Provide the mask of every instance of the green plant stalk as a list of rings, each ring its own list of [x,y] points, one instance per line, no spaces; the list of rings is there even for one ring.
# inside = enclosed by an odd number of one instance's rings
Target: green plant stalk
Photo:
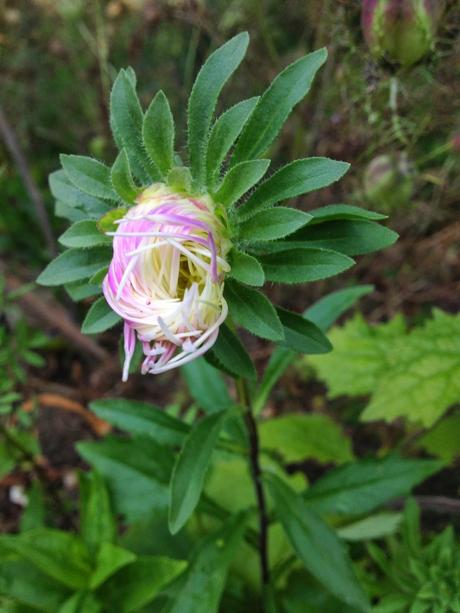
[[[236,384],[239,400],[242,408],[244,421],[247,429],[249,446],[249,457],[250,469],[255,491],[259,518],[259,551],[262,589],[264,594],[270,584],[270,577],[268,553],[268,532],[269,520],[264,490],[262,480],[262,472],[260,464],[260,451],[258,431],[251,404],[249,392],[246,380],[241,378],[236,380]]]

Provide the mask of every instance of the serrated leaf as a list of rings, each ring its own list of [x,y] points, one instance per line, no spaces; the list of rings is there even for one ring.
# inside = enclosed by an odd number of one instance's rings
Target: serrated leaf
[[[168,448],[160,445],[151,439],[138,437],[134,439],[123,439],[110,436],[99,442],[81,442],[76,445],[81,456],[104,476],[112,496],[115,512],[123,514],[128,521],[136,521],[154,512],[165,512],[168,502],[168,485],[173,465],[173,455]]]
[[[338,598],[349,605],[354,606],[358,611],[369,612],[370,608],[368,601],[355,575],[351,561],[344,547],[332,529],[327,526],[318,516],[307,507],[304,500],[285,483],[274,475],[267,475],[266,479],[275,507],[275,511],[281,522],[295,551],[307,569],[324,587]]]
[[[142,135],[143,113],[132,79],[128,75],[125,70],[121,70],[118,75],[113,85],[110,98],[110,121],[114,138],[120,150],[125,149],[134,175],[145,184],[160,179],[160,175],[153,163],[148,158],[142,144]]]
[[[170,488],[169,528],[172,534],[176,534],[186,523],[194,511],[201,495],[204,484],[204,480],[210,463],[212,452],[215,446],[227,412],[225,410],[220,412],[210,414],[202,419],[192,428],[185,441],[174,468],[171,479]]]
[[[238,208],[238,218],[243,221],[261,211],[287,199],[296,197],[327,186],[341,178],[347,171],[350,165],[344,162],[320,157],[313,157],[294,161],[281,168],[258,187],[244,204]]]
[[[47,528],[38,528],[16,536],[0,536],[0,545],[4,546],[17,554],[57,581],[73,589],[81,589],[86,586],[91,570],[89,553],[82,540],[74,534]]]
[[[110,543],[115,540],[117,525],[111,509],[109,496],[106,485],[100,475],[96,471],[81,472],[79,476],[80,486],[80,534],[88,547],[90,552],[94,554],[102,543]]]
[[[314,459],[323,463],[343,463],[353,460],[353,454],[350,440],[336,423],[326,415],[316,414],[289,414],[261,422],[259,429],[262,448],[275,451],[288,463],[301,461],[307,459]]]
[[[356,516],[371,512],[386,502],[398,497],[407,495],[412,488],[442,468],[441,462],[429,460],[407,459],[394,455],[379,459],[365,459],[334,469],[318,480],[307,490],[304,496],[308,505],[318,513],[326,515]]]
[[[296,313],[277,307],[277,313],[283,327],[285,339],[279,344],[300,353],[313,354],[322,354],[327,353],[332,350],[332,346],[330,342],[321,330],[313,323],[304,317]]]
[[[174,121],[168,100],[164,92],[160,90],[153,99],[145,114],[142,131],[144,145],[148,154],[162,174],[165,177],[174,165]]]
[[[238,236],[241,240],[254,241],[262,241],[279,239],[295,232],[307,224],[313,218],[308,214],[292,208],[284,207],[278,207],[265,211],[261,211],[250,218],[246,221],[241,223],[238,229]]]
[[[327,56],[327,49],[320,49],[301,58],[282,71],[275,79],[260,99],[242,133],[236,147],[232,160],[232,166],[244,160],[257,158],[266,151],[273,141],[295,105],[307,94],[317,71],[326,60]]]
[[[189,426],[182,421],[169,415],[156,406],[137,401],[120,398],[106,398],[93,401],[90,405],[91,410],[95,412],[98,417],[127,432],[150,437],[162,445],[181,445],[189,430]]]
[[[226,371],[230,372],[233,376],[242,377],[251,380],[256,380],[257,374],[253,363],[249,355],[239,339],[230,329],[225,323],[220,328],[218,337],[216,342],[212,349],[212,353],[216,358],[218,363],[222,365]]]
[[[399,236],[391,230],[372,221],[335,220],[309,226],[301,229],[290,236],[288,240],[294,242],[298,241],[299,246],[307,241],[308,246],[335,250],[350,256],[361,255],[384,249],[394,243]]]
[[[104,164],[92,158],[78,155],[67,155],[61,154],[60,159],[63,168],[67,176],[74,185],[80,190],[92,196],[106,200],[115,200],[116,196],[112,189],[110,179],[110,169]]]
[[[111,308],[106,301],[104,296],[100,296],[90,307],[82,324],[82,332],[85,334],[97,334],[105,331],[111,328],[121,321],[121,317],[114,311]]]
[[[324,332],[349,308],[362,296],[372,291],[373,286],[357,286],[334,292],[320,300],[304,312],[303,316],[307,318],[320,328]],[[254,410],[257,414],[263,409],[268,399],[270,392],[292,362],[295,358],[297,354],[293,351],[279,346],[272,354],[265,370],[258,390],[253,401]]]
[[[254,334],[268,340],[281,341],[285,338],[282,325],[274,307],[264,294],[255,289],[240,284],[234,281],[226,280],[224,295],[228,303],[230,313],[234,320]]]
[[[355,206],[343,204],[332,204],[308,211],[313,217],[310,223],[312,225],[326,221],[341,220],[361,220],[378,221],[386,219],[389,216]]]
[[[265,273],[266,279],[271,281],[291,284],[315,281],[339,274],[354,265],[354,260],[340,253],[333,251],[305,247],[301,248],[285,249],[278,252],[259,256],[258,258],[262,265]]]
[[[69,249],[62,253],[49,263],[36,280],[38,284],[49,286],[55,286],[82,280],[91,276],[109,262],[111,258],[111,249],[99,247],[89,250]]]
[[[249,41],[248,33],[244,32],[234,37],[211,54],[198,73],[190,95],[188,107],[188,148],[192,173],[198,184],[203,184],[205,177],[207,147],[211,123],[218,97],[224,85],[241,62],[245,54]]]
[[[66,247],[73,248],[89,248],[104,245],[111,245],[112,239],[104,234],[98,229],[97,222],[94,220],[84,220],[75,223],[62,234],[59,238],[59,242]]]
[[[207,174],[207,183],[208,189],[214,190],[221,166],[227,155],[230,149],[239,135],[248,118],[254,109],[259,97],[254,97],[243,101],[230,108],[217,119],[211,131],[208,144],[206,168]]]
[[[229,170],[217,192],[214,195],[214,199],[221,204],[228,207],[235,203],[263,177],[270,164],[270,160],[251,160],[240,163]]]
[[[265,275],[262,267],[256,258],[248,254],[233,248],[230,253],[229,260],[231,270],[229,276],[242,283],[253,286],[262,286],[265,281]]]
[[[142,189],[137,187],[132,176],[129,160],[125,150],[122,149],[116,159],[111,169],[110,176],[113,187],[122,200],[129,203],[133,203],[135,199]]]

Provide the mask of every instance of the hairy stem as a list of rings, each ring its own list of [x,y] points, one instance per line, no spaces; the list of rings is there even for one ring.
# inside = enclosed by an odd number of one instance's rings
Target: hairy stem
[[[253,480],[259,516],[259,550],[262,585],[265,589],[270,583],[270,578],[268,554],[268,526],[269,522],[268,517],[265,495],[262,480],[262,473],[259,460],[259,440],[256,422],[252,410],[246,381],[242,379],[237,381],[237,388],[240,402],[243,408],[243,416],[248,434],[249,448],[249,458],[251,474]]]

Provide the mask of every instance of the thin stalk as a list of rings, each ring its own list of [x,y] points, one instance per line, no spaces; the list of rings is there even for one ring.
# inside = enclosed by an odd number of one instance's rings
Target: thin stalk
[[[243,416],[248,435],[249,447],[249,459],[251,474],[254,485],[259,518],[259,549],[261,577],[264,593],[270,585],[270,577],[268,553],[268,529],[269,521],[265,496],[262,480],[262,474],[259,457],[260,452],[259,441],[257,426],[253,413],[246,382],[245,380],[239,378],[236,382],[239,400],[243,409]]]

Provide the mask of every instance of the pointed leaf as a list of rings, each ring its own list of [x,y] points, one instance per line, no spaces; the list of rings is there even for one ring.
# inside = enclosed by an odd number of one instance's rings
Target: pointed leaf
[[[49,177],[49,184],[51,192],[60,205],[79,211],[84,214],[84,217],[96,219],[108,211],[113,206],[111,202],[106,202],[102,199],[93,197],[77,188],[69,179],[64,170],[59,170],[52,173]]]
[[[312,219],[311,215],[292,208],[282,207],[278,207],[266,211],[262,211],[256,214],[246,221],[240,224],[238,231],[238,237],[243,240],[252,241],[258,241],[273,240],[281,238],[293,233],[303,227]]]
[[[95,220],[83,220],[75,223],[62,234],[59,238],[59,242],[63,245],[70,248],[89,248],[104,245],[112,245],[112,238],[107,236],[100,231]]]
[[[314,281],[336,275],[351,267],[355,261],[344,255],[334,251],[309,248],[293,248],[274,253],[263,255],[258,258],[262,265],[267,279],[271,281],[286,283],[301,283]]]
[[[219,173],[222,164],[232,146],[238,137],[244,125],[247,121],[260,97],[254,97],[243,101],[230,108],[217,119],[212,129],[209,140],[207,155],[207,184],[209,189],[214,189]]]
[[[279,344],[300,353],[311,354],[320,354],[327,353],[332,350],[332,346],[330,342],[324,334],[317,326],[307,319],[296,313],[277,307],[277,313],[283,327],[285,338],[286,339]]]
[[[367,612],[371,610],[368,601],[355,575],[352,564],[344,546],[331,528],[306,506],[305,501],[284,482],[274,475],[267,475],[266,479],[274,502],[276,512],[292,545],[306,568],[324,587],[338,598],[349,605],[354,606],[358,611]]]
[[[257,374],[253,363],[249,355],[240,340],[230,329],[227,325],[223,324],[220,328],[219,335],[215,344],[212,349],[212,353],[216,358],[218,363],[222,365],[226,371],[230,372],[234,376],[246,378],[250,380],[256,380]]]
[[[245,32],[237,35],[211,54],[198,73],[190,95],[188,109],[188,145],[191,168],[193,176],[199,184],[204,183],[207,148],[211,123],[218,97],[223,87],[229,78],[239,65],[245,55],[249,40],[249,35]]]
[[[278,75],[260,99],[250,119],[246,125],[235,149],[232,161],[233,165],[242,161],[257,158],[266,151],[273,141],[295,105],[307,94],[317,71],[326,60],[327,53],[326,49],[320,49],[301,58],[289,66]]]
[[[136,560],[137,556],[131,552],[118,546],[108,543],[103,542],[98,551],[96,558],[96,565],[90,579],[89,586],[92,590],[97,588],[120,569],[132,563]]]
[[[314,218],[310,221],[311,225],[318,223],[323,223],[324,221],[341,220],[362,220],[377,221],[386,219],[389,216],[355,206],[343,204],[332,204],[308,211]]]
[[[143,123],[143,140],[146,151],[155,164],[165,177],[174,165],[174,121],[168,100],[164,92],[160,90],[155,96],[146,112]]]
[[[348,163],[320,157],[313,157],[294,161],[281,168],[255,190],[247,201],[238,210],[238,219],[243,220],[248,219],[255,214],[278,203],[325,187],[338,180],[346,173],[350,166]]]
[[[111,328],[121,321],[121,317],[114,311],[111,308],[106,301],[104,296],[100,296],[91,306],[83,322],[81,330],[85,334],[97,334],[105,331]]]
[[[265,281],[265,275],[262,267],[256,258],[250,255],[233,248],[230,253],[229,261],[230,260],[231,269],[229,276],[237,281],[253,286],[262,286]]]
[[[115,200],[116,196],[112,189],[110,178],[110,169],[102,163],[94,159],[88,157],[76,155],[67,155],[61,154],[60,159],[61,163],[66,174],[75,187],[88,194],[95,197],[110,200]]]
[[[263,177],[270,164],[270,160],[251,160],[242,163],[235,166],[226,174],[222,183],[218,190],[214,195],[214,199],[228,208],[235,203]]]
[[[112,513],[108,491],[106,486],[101,476],[95,471],[81,472],[79,476],[80,484],[80,533],[91,553],[95,553],[102,543],[109,543],[115,541],[116,531],[116,522]]]
[[[111,249],[99,247],[89,250],[71,249],[67,250],[52,260],[42,272],[37,279],[37,283],[46,286],[55,286],[85,279],[91,276],[109,262],[111,258]]]
[[[203,358],[198,358],[187,364],[181,368],[181,374],[185,379],[189,391],[192,397],[197,404],[208,413],[214,413],[228,408],[234,404],[233,400],[230,396],[226,384],[219,371],[206,362]]]
[[[227,280],[225,287],[225,298],[228,302],[230,314],[239,324],[247,329],[254,334],[266,339],[276,341],[282,341],[284,338],[283,328],[275,309],[269,300],[262,293],[255,289],[244,286],[234,281]]]
[[[135,199],[142,189],[137,187],[132,176],[129,160],[127,155],[125,149],[122,149],[116,159],[111,170],[111,181],[115,190],[122,200],[129,203],[133,203]]]

